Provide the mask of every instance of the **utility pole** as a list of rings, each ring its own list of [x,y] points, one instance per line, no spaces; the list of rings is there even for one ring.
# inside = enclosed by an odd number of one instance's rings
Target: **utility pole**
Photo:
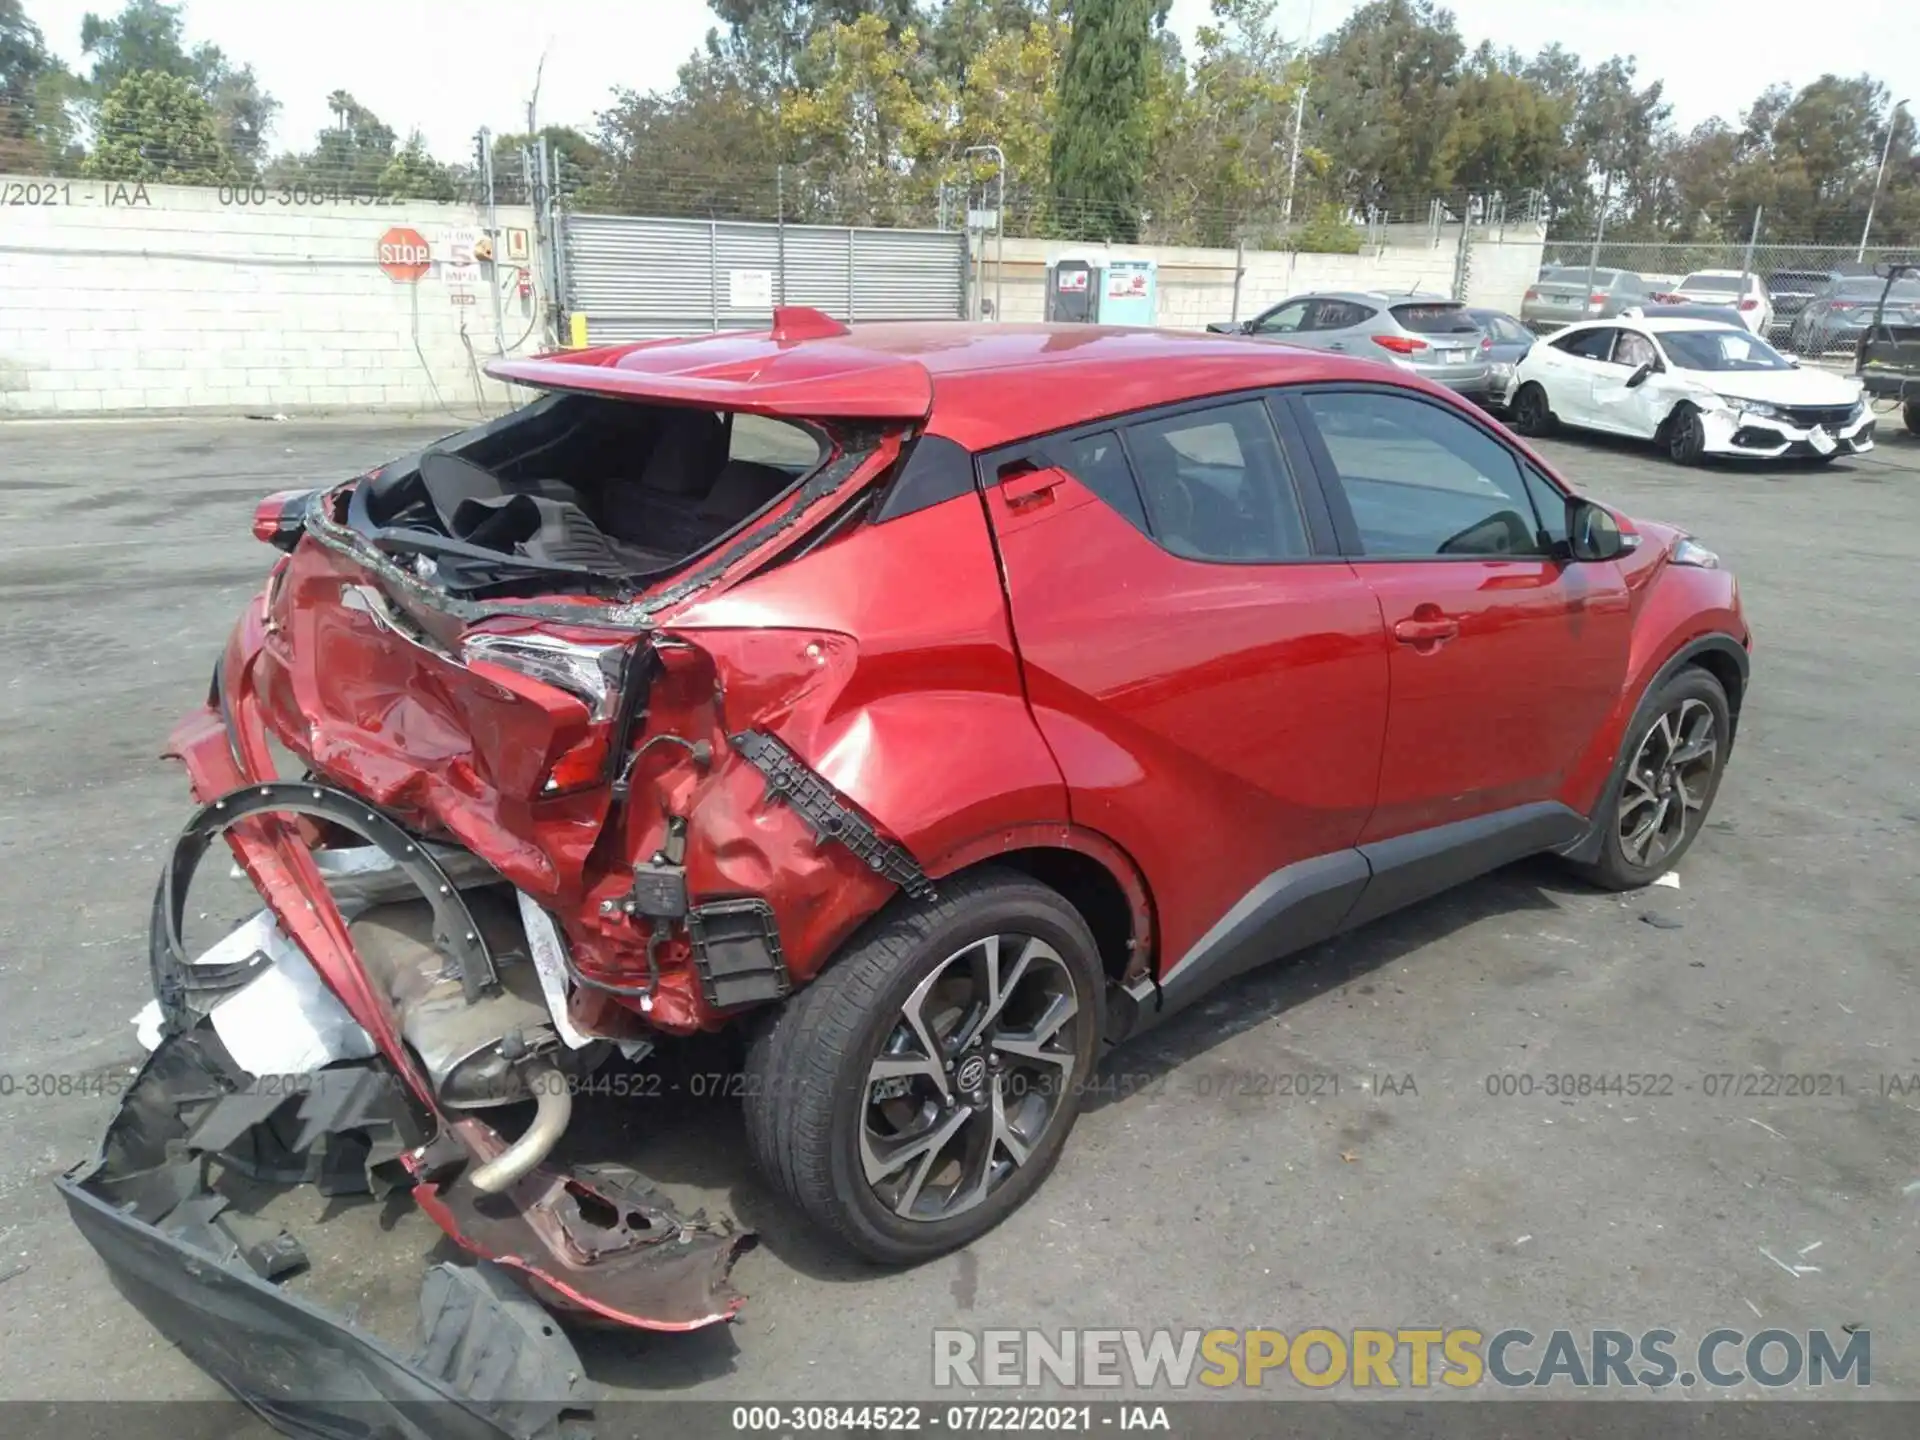
[[[977,153],[990,156],[996,164],[994,224],[995,238],[995,279],[994,318],[997,323],[1002,319],[1004,260],[1004,201],[1006,162],[1004,151],[996,144],[989,143],[970,147],[963,153],[967,157]],[[985,238],[983,233],[980,239],[981,256],[984,261]]]
[[[1863,262],[1877,204],[1877,199],[1887,164],[1900,110],[1908,104],[1908,99],[1896,101],[1889,111],[1887,135],[1883,147],[1870,200],[1870,204],[1856,257],[1856,262]]]
[[[1310,84],[1310,61],[1308,59],[1296,97],[1292,126],[1288,178],[1283,208],[1283,224],[1291,224],[1301,146],[1305,102]],[[1311,41],[1313,25],[1313,7],[1310,0],[1307,16],[1306,30],[1301,43],[1303,55]]]
[[[1607,213],[1610,205],[1612,170],[1610,167],[1606,173],[1594,240],[1591,248],[1589,264],[1586,275],[1586,286],[1589,297],[1591,297],[1595,271],[1598,266],[1601,245]]]

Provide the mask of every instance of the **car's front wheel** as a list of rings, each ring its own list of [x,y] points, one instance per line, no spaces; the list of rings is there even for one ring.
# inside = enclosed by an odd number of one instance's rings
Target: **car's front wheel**
[[[1515,395],[1510,408],[1512,428],[1518,433],[1528,437],[1541,437],[1550,434],[1555,426],[1555,419],[1544,388],[1537,382],[1524,383]]]
[[[1590,881],[1612,891],[1644,887],[1675,866],[1695,839],[1713,803],[1731,741],[1731,713],[1725,690],[1714,676],[1702,668],[1688,667],[1669,678],[1641,709],[1622,749],[1627,761],[1618,769],[1596,812],[1597,857],[1575,867]]]
[[[1903,404],[1902,411],[1903,422],[1910,433],[1920,437],[1920,400],[1908,400]]]
[[[1013,872],[988,870],[941,883],[938,901],[897,903],[763,1028],[749,1050],[745,1088],[748,1142],[762,1170],[789,1201],[847,1248],[888,1264],[921,1261],[957,1248],[987,1231],[1026,1200],[1050,1172],[1075,1121],[1100,1047],[1104,977],[1095,943],[1081,915],[1056,892]]]
[[[1666,441],[1670,458],[1677,463],[1685,465],[1700,464],[1705,452],[1706,438],[1700,412],[1692,405],[1682,403],[1673,413],[1667,422]]]

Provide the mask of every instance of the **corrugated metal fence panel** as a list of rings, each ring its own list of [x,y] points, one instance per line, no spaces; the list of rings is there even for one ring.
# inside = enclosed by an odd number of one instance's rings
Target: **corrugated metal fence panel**
[[[765,328],[771,325],[773,305],[779,304],[780,228],[772,225],[722,222],[715,227],[716,269],[720,302],[719,323],[723,329]],[[766,306],[734,306],[735,290],[748,291],[759,278],[767,279],[769,296]]]
[[[704,333],[717,328],[760,328],[769,325],[774,304],[808,305],[841,319],[960,318],[964,304],[964,236],[951,232],[870,229],[576,214],[564,217],[568,310],[587,315],[589,340],[595,344]],[[762,283],[770,279],[768,305],[755,304]]]
[[[570,215],[565,220],[570,309],[588,315],[590,338],[598,342],[698,333],[714,329],[714,281],[711,236],[709,222],[625,217]]]
[[[857,229],[850,232],[854,258],[854,314],[858,320],[956,318],[962,314],[965,236],[951,232],[878,229]]]
[[[785,231],[785,304],[811,306],[839,319],[848,318],[851,292],[849,231],[841,227],[788,226]]]

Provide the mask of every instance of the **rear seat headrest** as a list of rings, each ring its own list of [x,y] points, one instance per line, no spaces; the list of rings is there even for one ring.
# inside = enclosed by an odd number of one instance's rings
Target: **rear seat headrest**
[[[721,416],[704,410],[667,411],[640,478],[640,488],[662,495],[693,495],[706,493],[726,461],[727,431]]]

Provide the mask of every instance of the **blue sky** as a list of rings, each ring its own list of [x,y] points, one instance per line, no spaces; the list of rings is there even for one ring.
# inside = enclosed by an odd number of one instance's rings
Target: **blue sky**
[[[189,40],[215,39],[236,59],[248,61],[283,105],[274,134],[276,144],[303,146],[326,121],[325,94],[344,87],[402,133],[418,126],[436,153],[448,158],[469,154],[472,133],[484,123],[498,132],[521,127],[539,56],[548,55],[540,105],[541,119],[587,127],[616,84],[642,90],[672,85],[677,66],[714,21],[703,0],[453,0],[329,0],[297,7],[288,0],[186,0]],[[1642,75],[1663,78],[1683,127],[1719,114],[1732,121],[1764,84],[1778,80],[1802,85],[1826,70],[1848,75],[1867,69],[1920,106],[1920,41],[1916,41],[1915,0],[1852,0],[1827,23],[1803,1],[1751,0],[1737,7],[1724,0],[1454,0],[1451,6],[1470,44],[1485,38],[1529,53],[1556,39],[1591,60],[1616,52],[1638,55]],[[76,64],[81,17],[89,10],[112,12],[117,0],[25,0],[25,8],[57,51]],[[1323,32],[1339,24],[1359,0],[1282,0],[1282,30]],[[1186,37],[1208,14],[1207,0],[1175,0],[1171,22]]]

